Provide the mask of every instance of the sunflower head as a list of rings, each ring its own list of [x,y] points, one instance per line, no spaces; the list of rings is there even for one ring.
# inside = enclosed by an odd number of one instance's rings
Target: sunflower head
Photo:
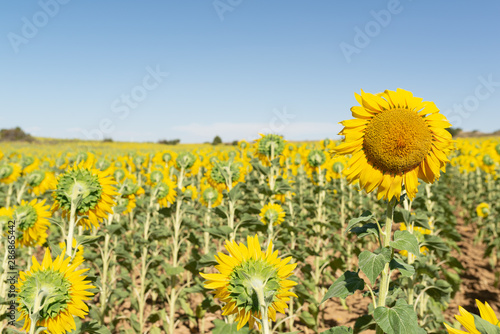
[[[156,184],[160,182],[164,179],[164,175],[162,171],[160,170],[155,170],[151,172],[149,176],[150,182],[152,185]]]
[[[243,140],[239,141],[238,144],[239,148],[244,149],[248,148],[249,145],[247,141]]]
[[[48,247],[41,265],[33,255],[32,261],[33,265],[29,271],[20,273],[17,286],[20,316],[18,320],[24,319],[24,331],[31,327],[31,319],[36,317],[38,326],[46,327],[50,333],[59,334],[70,332],[76,328],[74,316],[84,318],[88,312],[88,308],[83,302],[95,294],[87,290],[94,288],[81,274],[89,269],[76,270],[84,262],[83,257],[75,257],[70,264],[71,258],[64,258],[65,250],[53,262]]]
[[[460,315],[456,315],[455,317],[458,321],[467,331],[467,332],[455,329],[444,322],[447,332],[453,334],[470,333],[481,333],[476,326],[476,321],[474,316],[466,310],[460,306],[459,309]],[[492,308],[487,302],[483,303],[476,299],[476,303],[478,307],[480,314],[480,318],[488,322],[493,325],[500,327],[500,323]]]
[[[247,246],[242,243],[230,242],[226,241],[225,247],[230,255],[219,252],[215,258],[219,264],[215,268],[221,273],[217,274],[199,274],[206,279],[204,288],[215,289],[215,296],[224,302],[223,315],[236,314],[237,330],[241,328],[248,322],[252,329],[256,323],[255,319],[260,319],[262,310],[266,308],[272,320],[276,320],[276,311],[283,313],[291,296],[297,297],[294,293],[289,291],[296,283],[289,278],[297,264],[287,264],[292,258],[278,259],[278,251],[272,252],[272,242],[270,242],[266,252],[262,252],[257,235],[247,237]]]
[[[311,167],[315,168],[319,167],[325,163],[327,159],[325,152],[322,150],[316,149],[312,149],[314,150],[311,150],[307,157],[307,161]]]
[[[102,194],[102,188],[98,176],[87,169],[75,169],[63,174],[58,180],[57,189],[55,193],[55,199],[63,210],[68,211],[70,210],[72,201],[73,202],[77,203],[77,212],[83,214],[96,206]]]
[[[343,162],[339,161],[333,163],[332,167],[332,171],[335,173],[340,174],[343,170],[345,167]]]
[[[483,218],[488,216],[490,212],[490,208],[489,204],[483,202],[478,205],[476,209],[476,212],[479,217],[483,217]]]
[[[167,178],[155,185],[155,187],[151,190],[154,191],[156,197],[161,207],[166,207],[170,204],[174,203],[177,196],[176,186],[174,182],[168,178]]]
[[[195,163],[197,159],[195,155],[193,153],[189,152],[182,152],[177,156],[176,161],[176,168],[180,170],[181,169],[187,170],[191,168]]]
[[[215,188],[211,186],[207,185],[208,186],[202,186],[201,190],[200,201],[202,204],[208,207],[216,207],[221,204],[222,198],[222,193],[221,193]]]
[[[488,154],[484,154],[482,160],[484,165],[489,166],[495,165],[493,164],[495,163],[492,157]]]
[[[52,210],[61,208],[65,214],[71,211],[72,204],[75,206],[75,212],[79,215],[86,215],[89,217],[80,219],[78,224],[88,228],[92,226],[99,227],[99,221],[107,217],[109,213],[112,213],[112,208],[115,204],[113,197],[118,194],[114,186],[115,182],[114,178],[109,175],[110,171],[102,171],[92,168],[93,159],[89,158],[87,161],[70,169],[65,173],[60,175],[57,180],[57,187],[53,195],[55,202]]]
[[[256,154],[260,161],[266,165],[270,165],[270,160],[275,158],[281,155],[285,148],[285,141],[282,136],[276,134],[272,134],[262,135],[261,133],[261,137],[256,142]]]
[[[45,179],[46,173],[45,171],[41,170],[35,170],[29,174],[27,180],[27,184],[32,187],[35,187],[39,185]]]
[[[103,171],[107,170],[112,164],[109,160],[104,158],[99,158],[95,164],[95,167],[100,170]]]
[[[23,200],[20,205],[15,207],[14,210],[13,217],[17,223],[19,232],[20,234],[16,240],[16,246],[19,245],[26,247],[33,247],[45,243],[47,236],[46,230],[50,224],[47,218],[50,217],[49,205],[45,205],[45,200],[38,202],[36,198],[29,203]]]
[[[345,135],[344,142],[332,150],[339,154],[353,154],[346,175],[351,184],[354,180],[359,180],[360,186],[368,192],[378,189],[378,198],[391,199],[400,196],[403,182],[410,200],[415,197],[419,178],[428,183],[433,183],[440,175],[449,160],[446,155],[452,148],[451,134],[445,129],[451,126],[433,102],[423,102],[421,98],[414,97],[412,93],[398,88],[395,92],[387,90],[383,93],[377,94],[361,93],[355,97],[361,105],[350,108],[355,119],[340,122],[345,128],[338,134]]]
[[[189,199],[194,200],[197,198],[198,194],[196,187],[192,185],[190,185],[186,187],[183,187],[182,192],[183,190],[183,196],[186,198],[191,198]]]
[[[126,175],[126,173],[124,169],[120,167],[114,170],[113,175],[116,181],[121,182],[124,178]]]
[[[5,163],[0,163],[0,183],[2,183],[9,184],[14,182],[18,179],[21,174],[22,169],[20,165],[13,163],[7,163],[3,162]]]
[[[230,159],[230,160],[221,161],[217,161],[212,165],[208,166],[206,174],[208,182],[215,188],[220,191],[227,189],[229,185],[235,186],[237,182],[241,182],[244,177],[242,170],[242,165]]]
[[[260,213],[259,216],[261,217],[261,221],[265,224],[270,224],[277,225],[281,224],[284,220],[286,214],[282,207],[278,204],[273,204],[269,203],[262,208]]]

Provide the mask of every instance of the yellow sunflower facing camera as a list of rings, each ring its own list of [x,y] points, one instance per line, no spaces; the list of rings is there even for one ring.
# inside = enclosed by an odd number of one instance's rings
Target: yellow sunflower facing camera
[[[359,180],[360,186],[368,192],[378,189],[377,197],[390,200],[394,197],[399,198],[403,184],[410,200],[415,197],[420,179],[427,183],[432,183],[438,179],[448,161],[447,154],[452,148],[451,134],[445,129],[451,126],[433,102],[423,101],[408,91],[399,88],[395,91],[387,90],[383,93],[375,94],[361,92],[361,95],[355,94],[356,98],[360,105],[351,108],[352,115],[356,118],[340,122],[345,127],[339,134],[345,136],[344,142],[333,149],[335,153],[344,155],[352,154],[345,174],[350,183]]]

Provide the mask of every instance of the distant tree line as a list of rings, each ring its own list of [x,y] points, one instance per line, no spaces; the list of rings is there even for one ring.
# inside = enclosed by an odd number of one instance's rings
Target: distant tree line
[[[169,140],[163,139],[158,141],[159,144],[172,145],[176,145],[180,143],[180,139],[175,139]]]
[[[24,132],[20,127],[15,127],[17,128],[7,129],[1,129],[0,132],[0,141],[22,141],[33,142],[37,140],[29,134]]]

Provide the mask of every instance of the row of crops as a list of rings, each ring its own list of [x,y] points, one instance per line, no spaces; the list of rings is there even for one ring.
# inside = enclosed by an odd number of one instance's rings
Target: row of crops
[[[0,155],[0,206],[2,273],[0,287],[2,332],[43,333],[354,333],[372,329],[379,333],[460,333],[461,323],[470,333],[499,333],[498,320],[489,304],[478,300],[478,316],[461,309],[456,319],[444,319],[444,313],[459,288],[464,267],[456,257],[460,236],[456,228],[458,219],[478,227],[475,242],[486,245],[484,254],[499,281],[500,242],[498,236],[500,138],[450,140],[447,122],[431,102],[423,102],[404,90],[373,95],[365,93],[356,96],[361,106],[351,108],[355,119],[344,121],[344,142],[328,140],[312,143],[289,143],[280,135],[263,135],[254,142],[240,141],[237,147],[165,150],[158,146],[147,151],[100,147],[62,151],[51,146],[4,146]],[[354,295],[369,299],[369,305],[352,326],[329,326],[325,321],[326,304],[334,302],[349,310],[346,300]]]

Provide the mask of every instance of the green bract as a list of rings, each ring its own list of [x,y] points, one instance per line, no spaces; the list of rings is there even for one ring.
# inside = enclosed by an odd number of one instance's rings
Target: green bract
[[[150,175],[150,181],[153,183],[157,183],[162,181],[164,177],[163,173],[161,171],[155,170],[157,171],[152,171]]]
[[[166,163],[167,163],[172,159],[172,155],[171,154],[167,152],[168,153],[164,153],[162,156],[163,161]]]
[[[55,199],[63,210],[70,211],[72,199],[74,200],[77,207],[76,211],[82,215],[92,209],[94,209],[101,197],[102,187],[98,180],[98,176],[93,174],[88,169],[75,169],[64,174],[59,178],[57,188],[55,191]]]
[[[324,152],[325,151],[317,150],[311,150],[307,158],[310,165],[314,167],[318,167],[322,165],[326,160],[326,156]]]
[[[279,217],[279,213],[274,209],[271,208],[267,210],[264,215],[265,219],[271,224],[272,224],[277,221]]]
[[[272,153],[274,153],[274,157],[278,156],[284,151],[285,145],[285,141],[282,136],[274,134],[268,134],[261,138],[259,141],[257,150],[259,154],[263,155],[271,159]]]
[[[7,164],[3,164],[1,165],[0,166],[0,179],[6,178],[10,176],[13,173],[14,169],[11,165]]]
[[[492,159],[490,155],[486,154],[483,157],[483,163],[488,166],[492,166],[494,164],[494,160]]]
[[[332,170],[336,173],[341,173],[344,168],[344,164],[341,162],[335,162],[332,167]]]
[[[35,305],[35,299],[39,293],[45,293],[47,296],[39,313],[40,319],[41,320],[54,317],[67,309],[68,304],[71,300],[70,291],[71,284],[69,280],[65,278],[63,273],[49,269],[32,272],[34,273],[30,276],[26,276],[26,280],[19,291],[19,297],[22,302],[20,304],[25,314],[29,314]]]
[[[121,169],[116,169],[114,172],[114,178],[119,182],[123,180],[121,179],[123,179],[125,175],[125,171],[124,170],[120,168]]]
[[[24,168],[33,164],[34,160],[35,159],[31,156],[24,156],[21,161],[21,165],[23,169]]]
[[[217,199],[218,195],[218,194],[217,190],[211,187],[209,187],[205,189],[202,194],[204,200],[208,203],[208,202],[212,202],[212,203]]]
[[[45,172],[41,170],[36,170],[29,174],[28,180],[28,184],[32,187],[38,186],[44,179],[45,177]]]
[[[102,158],[101,158],[97,161],[96,166],[96,167],[102,171],[103,171],[107,169],[111,166],[111,162],[106,159]]]
[[[18,207],[17,207],[14,213],[15,220],[18,225],[18,227],[20,231],[24,231],[28,229],[29,228],[34,226],[38,218],[38,215],[35,208],[30,205],[23,205]]]
[[[157,191],[156,194],[157,199],[158,198],[161,199],[165,197],[169,194],[170,188],[166,183],[162,182],[156,186]]]
[[[227,178],[229,178],[229,171],[231,175],[230,177],[232,179],[227,181],[231,182],[231,183],[239,179],[240,175],[240,170],[238,166],[230,161],[224,161],[218,163],[214,165],[211,171],[210,176],[216,183],[225,183]]]
[[[177,156],[176,163],[178,169],[182,168],[187,169],[191,168],[194,164],[197,158],[196,157],[193,153],[189,152],[182,152]]]
[[[230,297],[236,304],[238,308],[256,312],[260,310],[260,307],[257,294],[257,289],[262,289],[265,300],[268,305],[276,300],[276,296],[277,292],[280,287],[280,279],[277,275],[277,271],[272,265],[265,261],[250,259],[235,267],[230,277],[228,289],[230,293]]]

